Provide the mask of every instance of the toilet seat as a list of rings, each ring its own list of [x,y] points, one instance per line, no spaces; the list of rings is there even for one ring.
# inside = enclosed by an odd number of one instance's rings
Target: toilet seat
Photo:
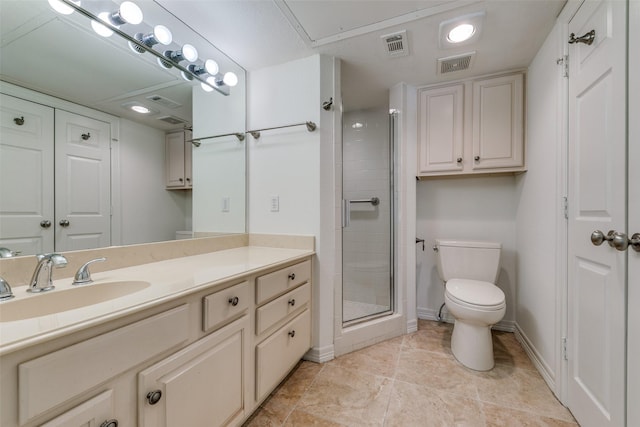
[[[504,292],[492,283],[468,279],[452,279],[447,282],[445,287],[447,296],[454,302],[468,308],[490,311],[499,310],[503,309],[506,305]]]

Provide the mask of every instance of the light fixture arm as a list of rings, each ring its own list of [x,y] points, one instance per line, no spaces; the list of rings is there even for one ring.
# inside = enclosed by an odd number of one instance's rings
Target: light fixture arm
[[[114,26],[109,26],[109,29],[130,43],[136,46],[140,49],[151,54],[160,60],[167,61],[167,57],[160,53]],[[172,62],[171,65],[177,69],[191,76],[203,84],[210,87],[223,95],[228,96],[230,92],[228,88],[223,86],[221,87],[209,84],[205,79],[193,73],[185,67],[177,63]],[[70,0],[59,0],[66,5],[72,8],[80,14],[90,19],[99,22],[103,22],[100,18],[89,11],[78,5]]]

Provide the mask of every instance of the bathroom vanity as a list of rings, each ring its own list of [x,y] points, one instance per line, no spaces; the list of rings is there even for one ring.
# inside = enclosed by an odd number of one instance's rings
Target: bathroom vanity
[[[220,426],[241,424],[291,370],[311,346],[312,250],[245,246],[225,250],[150,263],[93,274],[94,284],[71,288],[71,278],[54,280],[55,290],[38,295],[27,294],[24,286],[14,287],[15,300],[0,304],[0,364],[1,380],[0,425],[5,426],[71,426],[90,425],[98,427],[135,426]],[[76,291],[81,298],[94,303],[89,305],[74,304]],[[58,304],[66,310],[54,311]],[[18,302],[18,309],[10,308]]]

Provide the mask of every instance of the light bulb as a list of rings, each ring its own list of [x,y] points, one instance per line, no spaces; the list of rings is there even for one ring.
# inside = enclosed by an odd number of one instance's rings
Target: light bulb
[[[147,114],[151,112],[151,110],[144,106],[140,105],[134,105],[130,107],[131,109],[132,110],[138,113],[145,114]]]
[[[141,9],[134,3],[130,1],[124,1],[120,6],[119,11],[116,13],[123,22],[121,22],[136,25],[141,23],[143,19],[143,14]]]
[[[211,86],[217,86],[216,83],[215,79],[213,76],[206,78],[206,81],[209,85],[202,83],[201,84],[202,89],[206,92],[211,92],[213,91],[213,87]]]
[[[238,81],[238,77],[232,72],[228,72],[224,74],[223,81],[227,86],[233,87],[237,85]]]
[[[213,59],[209,59],[205,61],[204,66],[205,69],[208,74],[213,75],[211,76],[216,75],[219,71],[219,67],[216,61],[212,60]]]
[[[166,26],[160,25],[156,25],[153,31],[153,35],[156,41],[164,45],[169,45],[172,41],[172,34],[170,30]]]
[[[74,11],[74,9],[66,4],[59,0],[48,0],[49,5],[57,12],[61,14],[68,15],[72,14]],[[80,0],[77,0],[72,2],[78,5],[80,5]]]
[[[190,62],[195,62],[198,58],[198,54],[197,49],[193,46],[189,44],[184,44],[181,50],[182,54],[182,57],[186,60]]]
[[[110,37],[114,32],[108,27],[106,23],[109,22],[109,16],[108,12],[102,12],[97,15],[105,24],[99,22],[94,20],[91,21],[91,25],[93,30],[99,35],[103,37]]]
[[[447,40],[452,43],[459,43],[467,40],[473,36],[475,32],[475,27],[470,24],[462,24],[457,26],[450,31],[447,36]]]

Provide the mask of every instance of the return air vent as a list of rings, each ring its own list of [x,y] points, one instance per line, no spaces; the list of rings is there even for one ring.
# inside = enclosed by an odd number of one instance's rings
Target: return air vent
[[[444,58],[440,58],[437,60],[438,66],[438,74],[442,74],[465,70],[469,69],[473,64],[475,57],[476,51],[472,52],[466,53],[460,55],[452,56]]]
[[[406,30],[382,36],[381,38],[384,44],[385,50],[388,56],[392,57],[396,57],[405,56],[409,54],[409,50],[407,34]]]
[[[174,116],[162,116],[164,117],[159,117],[158,120],[174,125],[186,123],[188,122],[184,120]]]
[[[145,98],[160,105],[161,105],[167,108],[169,108],[174,109],[182,106],[182,104],[172,100],[159,95],[152,95]]]

